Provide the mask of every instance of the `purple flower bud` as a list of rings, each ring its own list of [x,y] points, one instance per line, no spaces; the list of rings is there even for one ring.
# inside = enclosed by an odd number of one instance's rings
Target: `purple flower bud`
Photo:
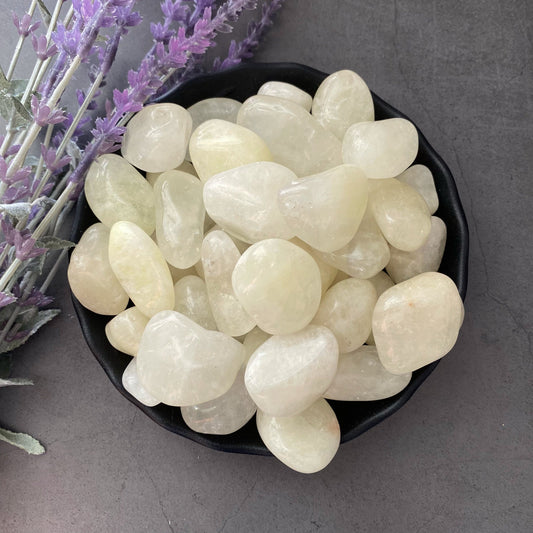
[[[45,60],[53,55],[57,52],[57,46],[54,44],[48,46],[48,41],[45,35],[41,35],[37,37],[33,33],[32,38],[32,44],[35,52],[38,58],[44,61]]]
[[[45,163],[47,168],[53,173],[57,172],[59,170],[69,163],[71,159],[70,156],[65,156],[57,159],[57,155],[56,151],[52,148],[48,148],[43,144],[41,144],[41,154]]]
[[[21,19],[14,13],[12,13],[12,18],[14,25],[15,25],[20,36],[25,37],[32,33],[40,26],[40,22],[38,21],[32,24],[31,23],[32,17],[26,12]]]
[[[16,258],[22,261],[36,257],[43,254],[47,252],[47,248],[40,248],[35,246],[36,241],[30,236],[30,232],[26,230],[22,231],[22,232],[15,230],[16,232],[14,240],[15,254]]]
[[[6,307],[8,305],[16,301],[16,298],[12,295],[5,292],[0,292],[0,308]]]
[[[57,109],[51,110],[50,107],[45,104],[41,101],[40,102],[34,94],[31,99],[31,107],[34,117],[35,122],[41,127],[43,127],[49,124],[57,124],[65,121],[67,117],[66,117],[61,109]]]

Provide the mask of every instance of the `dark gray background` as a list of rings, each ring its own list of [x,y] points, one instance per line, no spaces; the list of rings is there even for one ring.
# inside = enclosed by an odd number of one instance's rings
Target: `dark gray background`
[[[70,301],[63,272],[52,289],[64,313],[16,353],[15,375],[33,378],[35,386],[0,390],[0,422],[14,429],[31,432],[47,446],[46,456],[31,457],[0,442],[0,529],[7,532],[290,532],[502,532],[531,532],[533,527],[533,469],[531,316],[531,265],[533,133],[532,3],[525,0],[486,0],[322,1],[288,0],[255,59],[263,61],[297,61],[329,72],[348,67],[360,73],[374,91],[412,118],[449,165],[457,182],[471,229],[470,277],[464,325],[457,345],[403,409],[356,440],[343,445],[331,465],[315,476],[294,473],[273,458],[224,454],[210,450],[162,430],[130,404],[112,386],[84,344]],[[128,51],[119,58],[115,82],[122,87],[124,73],[150,44],[146,24],[130,36]],[[14,39],[9,22],[3,18],[0,40],[3,66]],[[158,13],[157,1],[141,1],[145,14]],[[2,0],[0,6],[8,9],[19,3]]]

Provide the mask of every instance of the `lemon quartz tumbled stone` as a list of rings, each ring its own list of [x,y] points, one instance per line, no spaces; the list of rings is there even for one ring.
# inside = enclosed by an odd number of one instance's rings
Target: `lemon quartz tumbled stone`
[[[258,95],[265,95],[285,99],[293,102],[301,106],[306,111],[310,112],[313,101],[313,98],[306,92],[292,84],[278,81],[270,81],[262,85],[257,92]]]
[[[419,192],[426,202],[428,206],[430,213],[434,214],[437,210],[439,206],[439,201],[432,173],[430,169],[424,165],[419,164],[413,165],[396,177],[398,180],[409,185]]]
[[[138,350],[140,339],[149,319],[139,311],[137,307],[133,306],[116,315],[111,321],[106,324],[105,330],[106,336],[112,346],[122,352],[132,356],[136,356]]]
[[[137,361],[134,357],[127,366],[122,375],[122,384],[125,390],[138,400],[141,403],[149,407],[153,407],[159,404],[160,400],[156,398],[146,390],[140,382],[137,370]]]
[[[181,313],[206,329],[213,330],[217,329],[216,323],[212,313],[204,280],[197,276],[193,275],[187,275],[176,282],[174,286],[175,300],[174,310]]]

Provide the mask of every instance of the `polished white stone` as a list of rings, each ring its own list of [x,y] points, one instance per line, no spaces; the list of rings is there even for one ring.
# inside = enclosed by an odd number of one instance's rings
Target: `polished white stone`
[[[187,108],[192,118],[193,124],[192,130],[194,131],[199,125],[208,120],[214,119],[218,119],[234,123],[236,122],[238,112],[242,104],[238,101],[230,98],[220,97],[215,97],[213,98],[208,98],[200,101]]]
[[[410,167],[398,176],[397,179],[409,185],[419,192],[426,202],[429,208],[430,214],[434,214],[437,210],[439,205],[439,201],[432,173],[429,168],[423,165],[417,164]]]
[[[380,271],[374,276],[368,279],[374,286],[376,290],[378,299],[382,293],[389,288],[395,285],[395,284],[387,273],[383,271]],[[375,346],[375,342],[374,337],[372,331],[366,341],[366,344]]]
[[[270,81],[262,85],[257,92],[258,95],[265,95],[285,99],[293,102],[299,105],[308,112],[311,110],[313,99],[308,93],[297,87],[295,85],[284,82],[274,81]]]
[[[204,328],[210,330],[217,330],[217,326],[214,318],[211,309],[206,287],[204,280],[197,276],[193,275],[188,275],[176,282],[174,286],[175,300],[174,310],[186,316]]]
[[[146,390],[139,380],[137,369],[137,359],[133,358],[127,366],[122,375],[122,384],[125,390],[141,403],[149,407],[153,407],[159,404],[160,400],[156,398]]]
[[[184,161],[184,162],[173,170],[176,170],[188,173],[196,177],[198,177],[196,172],[192,163],[188,161]],[[156,173],[146,172],[146,179],[153,187],[158,178],[163,172],[154,172]]]
[[[138,310],[137,307],[133,306],[119,313],[109,322],[105,325],[105,333],[108,340],[113,347],[122,352],[132,356],[136,356],[142,334],[149,319]]]

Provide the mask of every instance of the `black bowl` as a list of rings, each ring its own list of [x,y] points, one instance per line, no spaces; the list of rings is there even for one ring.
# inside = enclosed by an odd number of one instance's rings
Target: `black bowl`
[[[116,388],[129,400],[162,427],[211,448],[229,452],[270,455],[256,431],[255,418],[238,431],[226,436],[198,434],[187,427],[180,414],[180,409],[161,404],[153,408],[142,405],[123,388],[121,381],[122,373],[131,358],[113,348],[106,339],[104,328],[110,317],[94,314],[86,309],[73,297],[74,306],[85,338],[92,352]],[[228,97],[243,101],[255,93],[264,82],[275,80],[291,83],[313,95],[327,74],[299,64],[280,63],[276,64],[246,64],[224,72],[197,77],[161,97],[158,101],[175,103],[187,107],[203,99],[211,97]],[[467,285],[468,234],[467,223],[454,181],[449,169],[419,130],[419,151],[415,163],[423,164],[430,168],[434,176],[440,204],[436,215],[443,219],[447,227],[447,242],[440,271],[454,280],[464,301]],[[353,439],[391,415],[403,405],[436,367],[437,361],[414,372],[409,386],[392,398],[371,402],[351,402],[329,401],[337,415],[341,430],[341,443]],[[78,203],[72,236],[72,240],[77,242],[86,228],[97,221],[82,195]],[[376,119],[407,117],[373,93]]]

